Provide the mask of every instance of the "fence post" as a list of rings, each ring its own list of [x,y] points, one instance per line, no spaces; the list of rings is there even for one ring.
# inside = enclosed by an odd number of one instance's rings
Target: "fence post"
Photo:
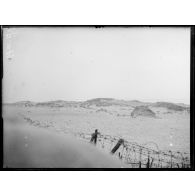
[[[170,149],[169,153],[171,154],[171,169],[173,164],[172,161],[172,151]]]
[[[121,145],[122,143],[123,145],[124,141],[123,139],[119,139],[119,140],[112,150],[111,151],[112,154],[114,154],[118,149]]]
[[[150,168],[150,156],[148,152],[148,161],[146,165],[146,168]]]
[[[139,167],[140,169],[142,165],[141,161],[142,159],[141,158],[142,152],[142,148],[140,146],[140,158],[139,163]]]

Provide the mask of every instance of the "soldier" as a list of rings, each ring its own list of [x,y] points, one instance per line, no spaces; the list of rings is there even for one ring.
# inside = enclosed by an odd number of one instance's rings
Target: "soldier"
[[[99,130],[97,128],[93,134],[92,134],[90,142],[95,144],[96,146],[97,138],[98,134],[101,134],[97,131]]]

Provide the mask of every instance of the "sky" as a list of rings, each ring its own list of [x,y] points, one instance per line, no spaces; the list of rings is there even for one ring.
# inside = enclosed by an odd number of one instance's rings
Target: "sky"
[[[28,28],[5,28],[3,31],[3,101],[8,103],[27,100],[38,102],[54,100],[83,101],[94,98],[112,98],[128,100],[136,100],[152,102],[161,101],[190,104],[190,28],[148,28],[150,27],[134,28],[109,27],[103,28],[86,27],[36,28]]]

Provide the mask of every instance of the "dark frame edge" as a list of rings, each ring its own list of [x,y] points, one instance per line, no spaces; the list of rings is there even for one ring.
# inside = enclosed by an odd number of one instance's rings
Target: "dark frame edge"
[[[194,133],[194,128],[195,124],[194,117],[195,119],[194,110],[194,106],[195,98],[194,89],[195,77],[194,79],[195,73],[195,38],[195,26],[193,25],[2,25],[1,28],[1,68],[1,98],[1,111],[0,109],[1,115],[1,124],[2,130],[0,134],[1,149],[0,150],[1,159],[0,164],[0,170],[3,171],[193,171],[195,170],[194,161],[195,156],[194,153],[194,140],[195,142]],[[90,27],[94,28],[115,27],[121,27],[125,28],[134,27],[168,27],[172,28],[187,27],[191,28],[190,45],[190,157],[191,167],[189,168],[182,168],[178,169],[172,168],[173,169],[167,168],[154,168],[150,169],[144,168],[146,169],[130,168],[76,168],[3,168],[3,128],[2,105],[2,94],[3,66],[3,28],[24,28],[27,27],[43,28],[64,27]]]

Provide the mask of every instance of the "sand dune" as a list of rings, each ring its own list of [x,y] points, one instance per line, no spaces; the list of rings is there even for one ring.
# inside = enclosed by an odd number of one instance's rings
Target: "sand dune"
[[[49,131],[45,129],[38,127],[31,126],[27,124],[18,116],[13,114],[9,116],[8,113],[4,118],[4,167],[7,168],[103,168],[121,168],[126,166],[122,162],[108,154],[102,152],[92,145],[87,143],[82,142],[70,136],[63,134],[56,133],[55,131]]]
[[[137,142],[138,144],[145,145],[152,142],[157,144],[160,150],[169,150],[190,153],[190,117],[189,112],[177,110],[169,109],[166,104],[156,106],[153,104],[146,105],[148,109],[155,113],[155,117],[148,117],[144,116],[145,110],[141,110],[141,116],[135,118],[130,115],[135,108],[135,105],[141,106],[143,102],[135,101],[124,102],[120,100],[108,99],[96,99],[92,101],[88,101],[84,106],[82,102],[63,103],[64,101],[54,101],[41,105],[36,103],[32,107],[30,102],[25,102],[18,104],[3,106],[4,132],[5,166],[12,167],[77,167],[121,167],[121,162],[107,154],[90,145],[77,140],[73,136],[66,137],[75,133],[82,133],[89,134],[93,133],[96,128],[103,134],[120,137],[128,141]],[[105,106],[105,102],[109,102],[109,106]],[[66,159],[72,159],[70,161]]]

